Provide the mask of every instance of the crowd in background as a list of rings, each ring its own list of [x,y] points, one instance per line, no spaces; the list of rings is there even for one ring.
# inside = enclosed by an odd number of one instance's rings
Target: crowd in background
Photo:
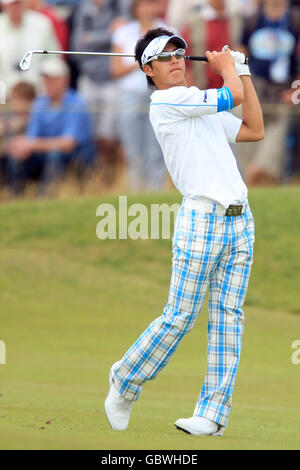
[[[221,50],[226,43],[233,49],[239,49],[249,56],[253,80],[263,107],[266,136],[263,141],[233,147],[241,173],[248,185],[277,184],[300,180],[300,116],[297,105],[299,98],[295,81],[300,79],[300,1],[276,0],[12,0],[2,0],[0,19],[0,186],[13,195],[22,195],[30,181],[36,181],[36,196],[46,195],[52,184],[62,181],[71,172],[73,176],[84,181],[101,175],[100,185],[108,187],[116,182],[118,167],[125,167],[128,189],[141,192],[166,189],[167,176],[160,148],[156,140],[148,117],[150,97],[153,90],[149,89],[144,75],[133,58],[83,56],[53,56],[34,55],[30,71],[20,71],[19,62],[27,50],[66,50],[127,53],[134,54],[135,43],[149,28],[161,26],[180,34],[188,41],[188,55],[201,55],[207,50]],[[222,78],[214,74],[207,65],[199,62],[186,62],[188,86],[195,85],[204,88],[222,88]],[[241,114],[239,107],[233,112]]]

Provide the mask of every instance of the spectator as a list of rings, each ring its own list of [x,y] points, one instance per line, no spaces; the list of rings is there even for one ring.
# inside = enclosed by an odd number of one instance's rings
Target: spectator
[[[288,0],[263,0],[262,5],[257,13],[246,19],[242,37],[242,43],[246,52],[250,57],[254,83],[265,109],[264,117],[266,136],[263,142],[245,146],[240,155],[241,169],[245,174],[245,179],[249,185],[256,185],[262,182],[279,183],[285,170],[285,151],[288,116],[287,110],[282,109],[284,103],[291,104],[291,95],[295,91],[291,86],[292,81],[296,79],[299,67],[299,59],[297,55],[297,44],[300,32],[300,10],[296,7],[290,7]]]
[[[74,6],[78,5],[82,0],[47,0],[47,3],[51,5],[57,6],[64,5],[69,5],[73,7]]]
[[[110,70],[110,60],[106,57],[79,56],[75,58],[79,71],[78,88],[84,97],[88,100],[95,119],[94,133],[97,140],[104,176],[107,182],[111,182],[115,173],[111,171],[119,160],[119,145],[117,128],[116,124],[117,114],[116,106],[117,102],[117,86],[111,79]],[[114,29],[127,21],[121,16],[124,12],[124,5],[121,0],[88,0],[81,2],[74,14],[73,23],[73,30],[71,36],[71,46],[73,50],[111,52],[111,40]]]
[[[237,41],[240,36],[241,26],[241,19],[239,15],[230,15],[229,2],[225,0],[207,0],[209,1],[196,11],[190,21],[183,30],[182,34],[189,45],[187,55],[202,55],[206,50],[215,51],[221,51],[223,46],[226,44],[232,47]],[[222,78],[214,73],[206,64],[195,62],[187,65],[193,72],[194,77],[193,80],[201,89],[214,88],[220,88],[224,85]]]
[[[286,142],[287,152],[287,161],[285,167],[285,179],[290,182],[300,184],[300,114],[296,112],[297,113],[290,113],[288,117],[288,130]],[[293,95],[292,100],[293,104],[299,104],[299,82],[294,84],[295,88],[293,88],[295,94]],[[299,62],[300,60],[300,36],[297,47],[297,56]],[[291,5],[295,5],[300,6],[300,0],[295,1],[291,1]],[[285,98],[285,100],[288,104],[290,101],[289,93],[287,91]]]
[[[179,30],[183,28],[185,24],[191,20],[194,13],[206,3],[206,0],[169,0],[167,8],[166,21],[171,25]]]
[[[24,0],[2,0],[3,12],[0,16],[0,75],[1,79],[5,84],[8,92],[13,85],[20,81],[27,81],[37,85],[39,82],[39,66],[44,59],[43,56],[35,56],[29,71],[23,73],[19,68],[19,63],[26,51],[33,49],[47,49],[54,50],[58,48],[58,44],[50,20],[39,13],[25,10],[25,4]]]
[[[158,0],[159,5],[158,6],[158,17],[163,19],[165,20],[166,18],[169,1],[170,0]]]
[[[228,0],[228,9],[231,15],[232,14],[238,14],[244,17],[246,17],[250,16],[255,13],[262,0],[230,0],[230,3]]]
[[[46,92],[45,96],[38,97],[34,103],[26,133],[26,135],[15,138],[11,143],[9,149],[10,158],[9,165],[10,179],[14,192],[18,194],[23,191],[27,182],[33,174],[41,174],[38,196],[46,194],[49,184],[56,180],[61,180],[71,163],[78,168],[86,167],[92,163],[93,157],[90,118],[83,101],[77,93],[69,88],[69,69],[65,62],[57,58],[52,58],[44,62],[41,69]]]
[[[208,4],[209,0],[169,0],[168,4],[167,11],[166,19],[168,23],[181,30],[184,26],[192,20],[194,16],[199,14],[199,11],[203,8]],[[253,14],[256,9],[257,5],[261,0],[227,0],[226,10],[229,15],[230,16],[238,14],[242,16],[248,16],[251,14]]]
[[[128,164],[129,185],[132,190],[153,190],[162,188],[166,179],[165,167],[160,147],[158,143],[149,120],[149,105],[151,92],[147,87],[144,73],[140,70],[138,64],[131,58],[114,57],[112,61],[112,75],[118,79],[119,89],[120,121],[120,134]],[[133,0],[132,9],[134,20],[116,30],[113,36],[113,52],[134,54],[135,47],[137,40],[149,30],[156,26],[166,26],[162,20],[158,20],[158,15],[161,11],[160,0]]]
[[[0,125],[1,150],[0,155],[0,174],[1,186],[5,185],[8,181],[7,176],[7,154],[10,140],[19,135],[23,135],[25,133],[28,121],[30,109],[36,93],[34,86],[26,82],[18,82],[11,90],[8,105],[8,112],[1,116]]]
[[[30,9],[34,11],[38,12],[48,17],[51,22],[55,32],[58,41],[60,45],[60,50],[67,50],[68,46],[69,38],[69,29],[67,23],[61,18],[57,15],[56,11],[43,0],[26,0],[26,6]]]

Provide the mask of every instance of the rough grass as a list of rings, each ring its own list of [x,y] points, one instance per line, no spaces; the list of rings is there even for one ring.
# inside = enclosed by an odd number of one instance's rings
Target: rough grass
[[[207,306],[203,310],[194,330],[182,343],[175,357],[157,380],[145,386],[141,399],[134,406],[130,427],[126,433],[111,432],[105,418],[103,404],[108,388],[108,372],[111,364],[120,357],[150,322],[160,314],[167,299],[171,267],[170,240],[98,240],[96,236],[96,211],[98,204],[105,202],[117,204],[119,198],[110,196],[44,201],[11,202],[0,207],[1,225],[0,270],[0,339],[7,343],[7,365],[0,367],[0,449],[294,449],[299,448],[300,434],[299,426],[300,414],[300,366],[291,364],[292,342],[300,337],[300,236],[299,187],[282,187],[273,189],[257,189],[250,192],[250,199],[256,222],[255,261],[245,307],[246,327],[242,357],[234,397],[234,403],[228,427],[223,438],[197,438],[177,432],[172,424],[177,418],[191,416],[205,372]],[[130,196],[128,203],[168,203],[181,202],[177,193]]]

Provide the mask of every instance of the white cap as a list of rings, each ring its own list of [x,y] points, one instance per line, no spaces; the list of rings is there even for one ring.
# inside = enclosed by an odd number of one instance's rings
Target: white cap
[[[0,0],[0,5],[1,3],[4,4],[9,4],[19,1],[24,1],[22,0]]]
[[[161,53],[164,49],[168,42],[173,41],[176,45],[177,43],[180,48],[186,49],[187,48],[187,44],[185,40],[181,37],[177,35],[167,36],[168,35],[163,35],[152,40],[145,49],[143,53],[141,61],[143,65],[147,64],[153,56],[155,56]]]
[[[52,77],[57,77],[68,76],[70,72],[69,69],[68,65],[61,59],[57,58],[48,58],[42,62],[40,68],[40,73],[47,76]]]

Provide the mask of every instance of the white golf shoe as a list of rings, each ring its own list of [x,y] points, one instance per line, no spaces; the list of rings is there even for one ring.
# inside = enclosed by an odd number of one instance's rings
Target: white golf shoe
[[[189,434],[200,436],[210,435],[219,436],[223,435],[223,427],[219,427],[217,423],[202,417],[195,416],[185,419],[179,419],[175,422],[175,426],[179,429]]]
[[[128,426],[131,410],[132,404],[133,402],[122,397],[114,385],[112,381],[112,376],[114,368],[118,365],[117,361],[111,368],[109,376],[110,389],[105,401],[105,410],[108,421],[113,430],[126,430]]]

